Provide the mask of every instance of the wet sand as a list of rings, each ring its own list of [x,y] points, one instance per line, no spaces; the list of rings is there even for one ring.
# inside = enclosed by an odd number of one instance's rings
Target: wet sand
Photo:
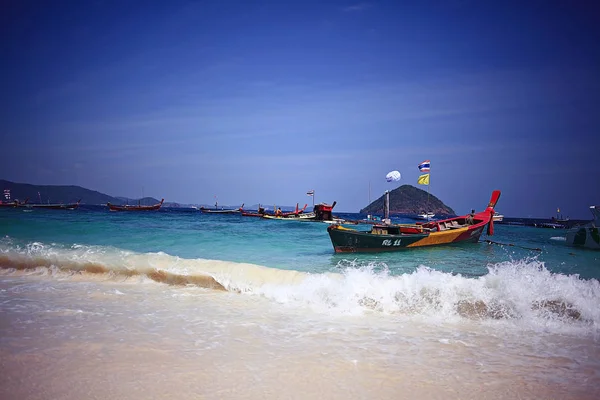
[[[79,275],[62,279],[40,276],[1,278],[0,283],[0,398],[5,399],[217,399],[366,399],[595,399],[600,396],[599,349],[594,339],[554,336],[536,339],[507,334],[489,335],[475,323],[462,325],[432,325],[417,321],[370,314],[359,316],[330,316],[274,303],[266,298],[193,287],[171,286],[132,279],[122,281]]]

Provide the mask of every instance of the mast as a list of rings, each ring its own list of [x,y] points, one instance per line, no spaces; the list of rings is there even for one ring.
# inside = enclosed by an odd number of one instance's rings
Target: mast
[[[431,212],[430,205],[430,189],[431,179],[431,175],[430,168],[427,172],[429,175],[429,181],[427,186],[428,190],[428,198],[427,196],[428,209],[426,212],[426,220],[429,220],[429,213]]]
[[[315,198],[315,191],[316,190],[312,189],[308,191],[307,190],[307,195],[312,197],[313,206],[313,210],[314,210]]]
[[[371,182],[369,179],[369,181],[368,204],[367,212],[369,213],[368,215],[368,219],[372,219],[371,218],[370,216],[372,212],[371,207]]]
[[[389,206],[390,198],[389,193],[391,193],[387,190],[386,189],[384,200],[384,219],[385,223],[390,223],[389,218]]]

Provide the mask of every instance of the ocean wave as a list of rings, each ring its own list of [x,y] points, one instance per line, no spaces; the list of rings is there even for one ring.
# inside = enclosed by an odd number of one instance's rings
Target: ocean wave
[[[138,276],[156,282],[174,285],[193,285],[203,288],[262,296],[283,304],[306,307],[322,312],[354,315],[366,313],[378,313],[435,318],[444,321],[462,319],[485,321],[511,321],[539,329],[551,329],[562,326],[578,326],[597,331],[600,326],[600,283],[596,280],[583,280],[578,275],[553,274],[545,268],[544,263],[535,259],[514,260],[487,266],[488,274],[477,277],[467,277],[438,271],[422,265],[415,272],[392,276],[384,264],[357,265],[354,261],[342,260],[337,272],[311,274],[305,272],[272,268],[251,264],[202,259],[186,259],[162,253],[136,253],[111,247],[75,245],[69,247],[35,242],[21,247],[4,239],[0,243],[0,273],[4,275],[20,273],[58,275],[63,277],[100,274],[109,277],[127,277]]]

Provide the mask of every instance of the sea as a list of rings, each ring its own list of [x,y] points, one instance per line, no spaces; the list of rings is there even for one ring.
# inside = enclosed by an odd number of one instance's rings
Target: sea
[[[109,212],[105,206],[83,206],[76,210],[0,209],[0,399],[416,399],[599,399],[600,391],[600,252],[569,247],[565,242],[565,230],[496,224],[493,237],[482,236],[480,242],[373,254],[335,254],[324,223],[271,220],[227,214],[206,214],[190,209],[162,209],[156,212]],[[338,217],[361,220],[365,215],[337,213]],[[415,223],[407,217],[395,217],[394,222]]]

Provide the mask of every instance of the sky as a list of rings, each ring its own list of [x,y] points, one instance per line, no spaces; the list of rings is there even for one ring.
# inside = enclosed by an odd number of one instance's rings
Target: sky
[[[417,185],[419,162],[431,160],[430,192],[460,214],[485,207],[494,188],[503,191],[496,209],[506,216],[550,218],[559,210],[572,218],[590,218],[588,206],[600,203],[600,6],[592,1],[509,1],[427,0],[416,2],[386,1],[253,1],[215,0],[193,1],[58,1],[3,0],[0,6],[0,147],[2,154],[0,178],[21,183],[81,186],[115,196],[137,198],[143,195],[180,203],[236,205],[313,203],[305,192],[315,189],[315,202],[337,202],[337,211],[356,212],[384,193],[403,184]],[[399,182],[387,183],[384,176],[395,169],[403,175]]]

